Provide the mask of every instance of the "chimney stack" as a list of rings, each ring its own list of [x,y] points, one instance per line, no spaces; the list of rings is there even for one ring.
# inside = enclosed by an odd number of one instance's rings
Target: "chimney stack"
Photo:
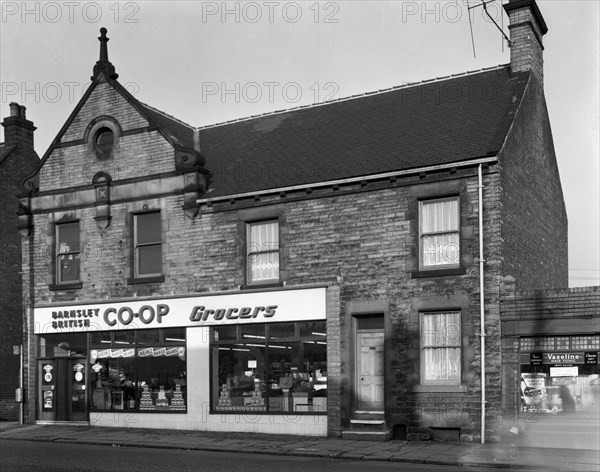
[[[10,116],[3,119],[5,120],[1,123],[4,128],[4,140],[6,148],[16,145],[20,145],[21,150],[27,152],[34,152],[34,132],[36,128],[32,122],[26,119],[26,107],[13,102],[9,104],[10,112]]]
[[[547,33],[548,29],[546,24],[535,0],[511,0],[503,6],[509,17],[509,26],[511,43],[511,71],[514,73],[524,71],[532,71],[538,80],[543,90],[543,36]]]

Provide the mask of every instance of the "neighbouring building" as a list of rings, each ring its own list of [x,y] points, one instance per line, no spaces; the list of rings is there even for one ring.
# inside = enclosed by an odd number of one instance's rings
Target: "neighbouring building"
[[[543,91],[542,38],[548,29],[534,0],[519,0],[506,4],[513,41],[510,64],[321,104],[196,129],[138,100],[122,86],[108,56],[106,30],[101,29],[100,54],[90,86],[43,157],[41,166],[25,183],[19,226],[23,239],[24,305],[29,343],[25,362],[27,417],[29,422],[80,421],[96,425],[301,434],[318,436],[425,439],[437,436],[468,440],[498,439],[506,379],[502,365],[502,285],[510,275],[526,290],[567,286],[567,219]],[[482,399],[488,405],[482,419]],[[485,349],[482,356],[482,317]]]
[[[514,278],[506,277],[502,284],[501,301],[503,380],[503,413],[509,419],[517,418],[528,426],[530,446],[547,447],[551,446],[575,449],[598,449],[600,442],[600,373],[598,362],[600,347],[600,286],[542,290],[519,290]],[[555,420],[557,413],[562,420],[566,416],[569,421]]]
[[[16,390],[21,386],[20,353],[23,337],[21,262],[21,237],[17,229],[18,194],[21,193],[21,180],[35,170],[39,164],[39,159],[34,150],[34,134],[35,128],[32,122],[26,119],[26,108],[16,103],[10,103],[10,116],[4,118],[3,123],[5,141],[0,144],[0,327],[0,420],[15,420],[19,418],[19,404],[16,400]]]

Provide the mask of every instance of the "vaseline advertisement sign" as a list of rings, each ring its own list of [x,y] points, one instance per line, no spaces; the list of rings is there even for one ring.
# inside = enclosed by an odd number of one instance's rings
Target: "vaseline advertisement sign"
[[[526,405],[536,405],[546,398],[546,373],[522,373],[521,375],[522,379],[521,384],[522,399]]]

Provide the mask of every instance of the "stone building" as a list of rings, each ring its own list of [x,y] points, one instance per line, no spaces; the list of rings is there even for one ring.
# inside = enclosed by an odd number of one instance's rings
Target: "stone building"
[[[600,442],[600,371],[598,363],[598,356],[600,349],[600,286],[540,290],[520,290],[514,278],[507,276],[501,285],[502,348],[503,376],[503,412],[508,421],[512,422],[516,419],[527,426],[530,446],[578,449],[598,449]]]
[[[21,180],[34,171],[39,163],[39,159],[34,150],[34,134],[35,128],[32,122],[26,119],[26,108],[16,103],[10,103],[10,116],[4,118],[3,122],[5,141],[0,144],[0,279],[2,288],[0,292],[0,373],[0,418],[7,420],[16,420],[19,416],[19,404],[15,401],[16,389],[20,387],[20,350],[23,340],[23,330],[21,280],[21,238],[17,230],[17,215]]]
[[[106,30],[102,29],[100,53],[90,86],[43,157],[40,169],[27,180],[20,220],[23,243],[24,300],[29,342],[26,362],[28,421],[81,421],[99,425],[302,434],[320,436],[424,439],[437,436],[466,440],[497,440],[502,408],[500,283],[512,275],[525,290],[567,286],[567,220],[543,90],[542,37],[548,30],[534,0],[521,0],[505,5],[514,42],[510,64],[316,105],[196,129],[138,100],[119,84],[115,68],[108,60]]]

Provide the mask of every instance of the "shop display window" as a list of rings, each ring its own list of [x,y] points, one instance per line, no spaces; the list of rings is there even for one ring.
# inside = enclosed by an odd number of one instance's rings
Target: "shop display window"
[[[327,381],[326,326],[324,321],[307,323],[274,323],[216,327],[211,329],[212,383],[212,410],[216,412],[234,412],[305,413],[327,413]]]
[[[579,335],[577,336],[533,336],[520,338],[520,349],[523,351],[536,351],[565,350],[589,350],[600,349],[600,335]]]
[[[185,327],[171,329],[135,330],[116,331],[112,333],[92,333],[90,352],[91,372],[92,410],[122,410],[171,412],[186,411],[187,400],[186,379],[186,366]]]
[[[59,357],[85,356],[87,352],[87,333],[62,333],[60,334],[50,334],[38,336],[38,358]]]

